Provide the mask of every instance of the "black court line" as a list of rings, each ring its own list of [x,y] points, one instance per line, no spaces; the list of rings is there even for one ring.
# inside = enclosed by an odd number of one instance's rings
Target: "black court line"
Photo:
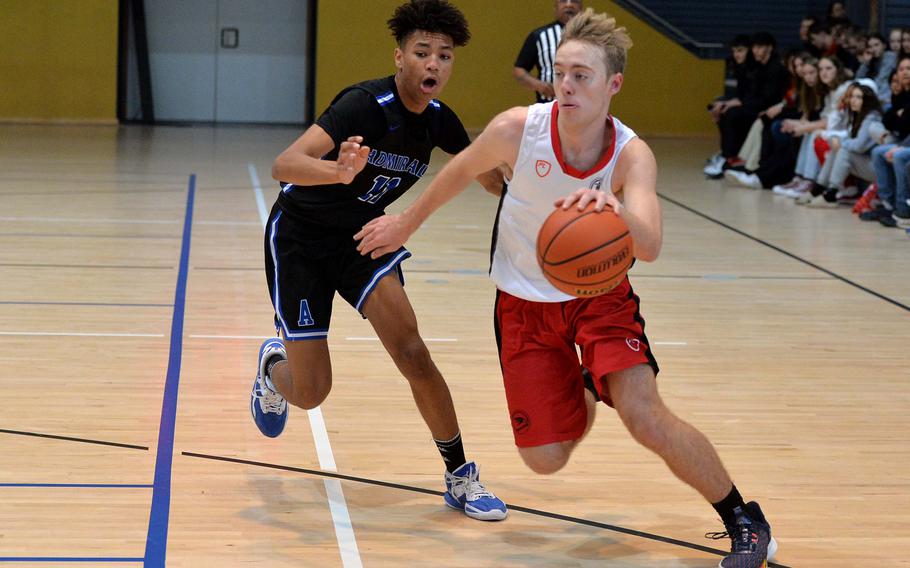
[[[663,536],[600,522],[511,504],[506,504],[510,510],[592,527],[646,539],[721,556],[728,554],[726,551]],[[352,476],[330,472],[253,461],[184,451],[183,456],[240,464],[331,478],[437,496],[442,496],[444,492],[412,486]],[[781,564],[770,562],[767,566],[778,568],[791,568]]]
[[[91,444],[108,446],[149,451],[149,447],[143,446],[98,440],[97,440],[39,433],[20,431],[5,429],[0,429],[0,433],[59,440]]]
[[[862,291],[910,312],[910,306],[904,304],[885,295],[875,291],[812,262],[755,236],[749,234],[697,210],[658,192],[659,197],[677,206],[740,235],[811,267]]]
[[[153,270],[173,270],[176,268],[172,266],[136,265],[110,265],[88,264],[65,264],[43,263],[0,263],[0,267],[40,268],[53,268],[57,269],[62,268],[91,269],[130,269]]]

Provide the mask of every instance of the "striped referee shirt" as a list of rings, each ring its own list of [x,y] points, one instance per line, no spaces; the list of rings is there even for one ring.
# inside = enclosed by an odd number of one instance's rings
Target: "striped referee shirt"
[[[562,36],[563,27],[557,20],[549,24],[533,30],[527,37],[515,62],[515,67],[525,68],[530,73],[536,66],[540,80],[549,83],[553,82],[553,71],[556,49]],[[553,99],[545,98],[537,92],[537,102],[547,102]]]

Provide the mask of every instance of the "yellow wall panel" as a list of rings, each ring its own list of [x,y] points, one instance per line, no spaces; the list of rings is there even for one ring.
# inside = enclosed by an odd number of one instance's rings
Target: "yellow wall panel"
[[[0,0],[0,120],[92,121],[111,122],[116,120],[117,29],[118,3],[114,0]]]

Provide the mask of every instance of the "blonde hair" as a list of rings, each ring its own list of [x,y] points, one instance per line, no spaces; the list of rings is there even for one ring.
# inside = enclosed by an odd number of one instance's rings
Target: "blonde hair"
[[[595,13],[592,8],[587,8],[585,11],[573,17],[568,23],[560,41],[560,47],[568,42],[573,40],[585,42],[601,47],[604,52],[608,74],[623,72],[625,68],[627,57],[627,51],[633,46],[632,41],[625,27],[616,27],[616,19],[605,13]]]

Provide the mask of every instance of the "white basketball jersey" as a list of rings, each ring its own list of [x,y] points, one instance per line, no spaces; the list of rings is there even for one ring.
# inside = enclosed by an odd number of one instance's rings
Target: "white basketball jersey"
[[[547,280],[536,260],[536,238],[542,224],[554,209],[554,202],[580,188],[589,187],[611,191],[613,171],[623,147],[637,135],[617,119],[611,117],[615,135],[612,144],[595,166],[583,173],[563,161],[557,126],[558,103],[554,102],[530,105],[518,155],[506,195],[502,199],[494,233],[491,278],[499,289],[522,299],[539,302],[563,302],[574,298],[554,288]]]

